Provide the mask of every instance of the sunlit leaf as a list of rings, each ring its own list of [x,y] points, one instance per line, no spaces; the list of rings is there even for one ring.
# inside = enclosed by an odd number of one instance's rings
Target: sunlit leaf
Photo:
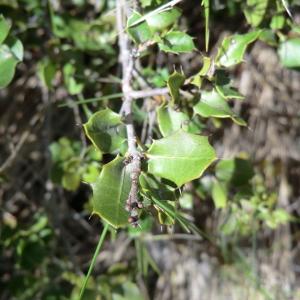
[[[170,180],[180,186],[192,180],[200,177],[205,170],[216,158],[214,149],[210,145],[207,137],[205,137],[189,133],[182,130],[179,130],[173,134],[160,140],[155,140],[146,154],[149,159],[148,164],[148,171],[153,174]]]
[[[1,45],[6,38],[9,32],[11,26],[5,19],[3,15],[0,15],[0,43]]]
[[[288,40],[281,43],[278,50],[279,57],[282,64],[284,66],[288,68],[299,68],[300,66],[300,54],[299,56],[300,50],[300,38],[294,38]]]
[[[235,65],[243,61],[243,58],[248,45],[256,40],[260,36],[261,31],[255,31],[244,34],[238,34],[231,36],[225,38],[222,43],[219,49],[217,57],[217,62],[222,66],[226,67],[230,67]]]
[[[162,106],[157,109],[157,119],[159,127],[160,130],[164,137],[169,135],[174,132],[186,126],[189,121],[189,117],[184,113],[179,111],[175,111],[175,110],[169,107],[165,106]]]
[[[101,173],[96,182],[97,183],[92,184],[93,194],[93,212],[97,214],[107,222],[116,228],[127,225],[128,221],[128,213],[125,209],[125,204],[130,191],[131,183],[130,175],[128,171],[128,167],[125,166],[122,158],[119,156],[109,163],[103,166]]]
[[[201,116],[206,118],[210,117],[221,118],[230,118],[236,123],[239,125],[244,126],[247,124],[241,119],[233,112],[225,99],[218,93],[214,90],[210,91],[202,91],[201,94],[201,98],[199,102],[194,106],[194,111]]]
[[[171,8],[173,9],[166,10],[158,13],[146,18],[146,21],[148,25],[153,32],[158,31],[164,30],[164,29],[169,27],[174,24],[175,21],[177,21],[181,14],[181,11],[177,8]]]
[[[162,42],[159,42],[159,48],[163,51],[177,54],[191,52],[196,49],[194,42],[192,37],[187,34],[183,32],[177,31],[171,31],[162,38]]]
[[[217,180],[216,179],[213,183],[212,190],[212,198],[214,202],[216,208],[222,208],[226,207],[227,202],[227,198],[226,189],[224,185]]]

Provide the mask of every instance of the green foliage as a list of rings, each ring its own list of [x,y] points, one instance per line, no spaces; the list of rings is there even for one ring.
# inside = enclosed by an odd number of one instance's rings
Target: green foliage
[[[80,142],[72,141],[65,137],[60,138],[58,142],[53,142],[50,146],[50,151],[53,164],[51,172],[51,178],[53,182],[62,185],[66,189],[72,191],[76,190],[79,186],[82,181],[89,183],[91,183],[95,181],[99,174],[100,168],[99,160],[101,159],[101,155],[96,151],[94,147],[90,147],[83,152],[81,152],[81,146]]]
[[[105,109],[97,112],[90,117],[88,122],[84,126],[85,131],[87,135],[94,145],[100,151],[103,153],[110,153],[114,152],[119,149],[124,142],[125,142],[125,138],[122,133],[122,127],[124,130],[124,125],[122,121],[121,116],[115,113],[109,109]]]
[[[101,173],[96,182],[92,184],[93,192],[93,197],[94,213],[98,214],[107,222],[116,228],[127,225],[127,221],[129,216],[125,209],[125,205],[130,189],[130,177],[128,169],[124,164],[124,160],[120,157],[118,157],[111,162],[103,166]]]
[[[23,60],[23,46],[21,41],[10,35],[8,35],[11,27],[7,20],[0,14],[0,89],[6,87],[10,83],[14,76],[17,64]]]
[[[149,158],[148,167],[149,172],[153,174],[173,181],[178,187],[185,183],[201,176],[205,170],[216,158],[213,148],[210,146],[206,137],[202,137],[179,130],[171,135],[162,139],[154,141],[147,153],[147,157]]]

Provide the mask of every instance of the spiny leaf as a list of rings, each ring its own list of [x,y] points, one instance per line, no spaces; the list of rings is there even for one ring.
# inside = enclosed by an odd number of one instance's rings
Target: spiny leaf
[[[128,213],[125,209],[125,204],[130,191],[131,183],[130,175],[128,171],[128,167],[125,166],[122,158],[118,156],[111,162],[103,166],[102,170],[98,179],[92,186],[93,190],[93,212],[97,214],[107,222],[116,228],[122,227],[128,224]]]
[[[216,61],[220,65],[226,67],[233,66],[243,61],[243,57],[248,45],[256,40],[260,36],[261,30],[255,31],[240,35],[238,34],[231,36],[225,38],[222,43],[219,49]]]
[[[184,84],[185,80],[185,76],[180,73],[179,73],[176,71],[174,71],[169,77],[167,83],[172,99],[172,104],[178,103],[180,99],[180,89],[183,84]]]
[[[179,130],[173,134],[162,139],[154,141],[147,153],[147,157],[149,158],[148,165],[148,171],[153,174],[173,181],[178,187],[188,182],[201,176],[205,170],[216,158],[214,149],[210,145],[207,137],[205,137],[189,133],[182,130]]]

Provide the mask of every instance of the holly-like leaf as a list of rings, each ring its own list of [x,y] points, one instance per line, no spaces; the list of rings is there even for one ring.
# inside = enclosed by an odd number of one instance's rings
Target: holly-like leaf
[[[116,228],[122,227],[128,225],[128,213],[125,209],[125,205],[130,191],[131,183],[130,175],[126,166],[125,166],[122,158],[119,156],[109,163],[103,166],[101,173],[96,182],[92,184],[93,194],[93,213],[97,214],[107,222]]]
[[[199,102],[194,106],[194,112],[205,118],[211,117],[220,118],[230,118],[237,124],[242,126],[246,126],[246,123],[233,112],[228,104],[224,98],[214,90],[210,91],[202,91],[201,94],[201,98]]]
[[[127,25],[127,31],[130,36],[134,41],[136,43],[143,43],[151,39],[152,37],[152,33],[148,24],[146,21],[140,23],[134,26],[130,26],[137,20],[143,16],[137,12],[135,12],[128,18]]]
[[[172,99],[172,104],[177,103],[179,102],[180,98],[180,89],[184,83],[185,81],[185,76],[180,73],[179,73],[176,71],[174,71],[169,77],[167,83]]]
[[[300,54],[299,56],[300,50],[300,38],[294,38],[288,40],[281,43],[278,50],[279,57],[282,64],[284,66],[288,68],[299,68],[300,66]]]
[[[160,106],[157,110],[157,119],[159,127],[160,130],[163,136],[165,137],[178,130],[185,127],[189,121],[189,117],[184,113],[179,111],[175,111],[175,110],[169,107],[165,106]]]
[[[257,27],[262,21],[266,12],[266,11],[268,4],[268,0],[247,0],[245,10],[244,8],[244,13],[246,17],[248,23],[254,27]]]
[[[168,33],[163,37],[161,42],[159,42],[159,47],[162,51],[166,52],[175,53],[173,54],[186,53],[191,52],[196,49],[195,45],[193,41],[193,38],[187,34],[183,32],[177,31],[172,31]]]
[[[101,152],[106,153],[111,153],[117,151],[125,140],[125,138],[122,133],[122,128],[124,128],[124,125],[121,120],[121,116],[107,108],[103,110],[97,112],[91,116],[87,123],[84,124],[84,127],[86,134],[92,142]]]
[[[217,63],[222,66],[226,67],[230,67],[235,65],[243,61],[243,57],[248,45],[256,40],[260,36],[261,30],[255,31],[240,35],[238,34],[231,36],[225,38],[222,43],[219,49],[217,57]]]
[[[148,25],[153,32],[160,31],[161,31],[169,27],[174,24],[176,20],[180,17],[181,13],[180,9],[176,8],[172,8],[155,14],[146,18],[146,21]]]
[[[10,25],[5,19],[3,15],[0,15],[0,43],[1,45],[6,38],[9,32],[11,26]]]
[[[148,164],[148,171],[153,174],[170,180],[180,186],[188,182],[201,176],[206,169],[216,158],[215,151],[210,145],[207,137],[205,137],[189,133],[182,130],[179,130],[173,134],[160,140],[155,140],[146,154],[149,159]]]

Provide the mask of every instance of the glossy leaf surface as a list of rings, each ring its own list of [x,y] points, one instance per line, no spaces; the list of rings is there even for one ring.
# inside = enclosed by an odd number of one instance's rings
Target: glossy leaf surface
[[[219,49],[217,57],[217,62],[222,66],[226,67],[230,67],[235,65],[243,61],[243,58],[248,45],[256,40],[260,36],[261,31],[255,31],[244,34],[237,34],[233,36],[226,37],[223,41]]]
[[[154,141],[147,153],[147,157],[149,158],[148,165],[148,171],[153,174],[170,180],[180,186],[188,182],[201,176],[205,170],[216,158],[215,152],[209,143],[207,137],[205,137],[189,133],[182,130],[179,130],[170,136]]]
[[[128,167],[125,166],[122,158],[119,156],[109,163],[103,166],[101,173],[96,182],[97,183],[92,184],[93,192],[93,212],[97,214],[107,222],[116,228],[121,227],[127,225],[128,221],[128,213],[125,209],[125,204],[129,194],[131,185],[131,181],[130,176],[128,172]]]

